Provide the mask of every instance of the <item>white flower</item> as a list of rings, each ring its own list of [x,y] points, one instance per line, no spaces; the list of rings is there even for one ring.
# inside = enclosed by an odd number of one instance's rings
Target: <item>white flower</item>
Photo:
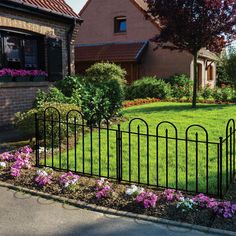
[[[42,170],[37,170],[37,175],[44,176],[48,176],[48,173],[46,171]]]
[[[138,195],[144,191],[144,188],[137,187],[136,185],[131,185],[131,187],[126,189],[126,194],[130,196],[132,196],[134,194]]]
[[[0,162],[0,170],[2,168],[6,168],[6,163],[4,162]]]

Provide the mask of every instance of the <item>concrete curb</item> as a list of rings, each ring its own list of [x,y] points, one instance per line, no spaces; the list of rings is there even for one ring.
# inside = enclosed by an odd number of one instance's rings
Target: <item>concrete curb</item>
[[[81,208],[106,214],[109,214],[118,216],[127,217],[139,220],[149,221],[150,222],[163,224],[172,226],[185,228],[193,230],[201,231],[201,232],[224,236],[235,236],[235,232],[224,230],[216,229],[208,227],[178,222],[174,221],[155,217],[144,215],[137,214],[123,211],[120,211],[104,207],[94,205],[85,203],[86,202],[77,202],[79,201],[69,199],[46,193],[40,192],[35,190],[31,190],[26,188],[17,186],[0,181],[0,187],[3,187],[22,192],[48,199],[51,199],[60,202],[65,203]]]

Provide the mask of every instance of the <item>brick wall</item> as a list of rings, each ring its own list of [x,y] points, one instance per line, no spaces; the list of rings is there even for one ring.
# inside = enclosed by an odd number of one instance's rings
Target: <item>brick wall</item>
[[[36,94],[39,89],[46,91],[50,85],[50,83],[46,82],[32,82],[30,83],[19,82],[15,83],[0,83],[0,127],[3,127],[8,125],[12,123],[13,122],[15,113],[25,111],[31,108],[33,104],[35,97]]]
[[[32,14],[25,13],[4,9],[0,9],[0,28],[7,28],[5,29],[11,28],[14,30],[23,30],[40,34],[44,36],[60,38],[62,40],[63,62],[63,76],[67,75],[68,71],[68,66],[67,47],[66,42],[67,44],[67,34],[72,24],[68,24],[58,21],[50,20],[46,18],[41,18]],[[79,24],[77,24],[72,38],[71,45],[71,61],[72,61],[71,65],[72,73],[74,72],[74,49],[75,39],[79,28]]]

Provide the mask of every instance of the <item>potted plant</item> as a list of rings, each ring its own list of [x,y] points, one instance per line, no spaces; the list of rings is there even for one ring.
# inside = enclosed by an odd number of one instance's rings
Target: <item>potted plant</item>
[[[35,82],[40,82],[45,81],[48,75],[45,71],[39,70],[34,70],[32,71],[31,72],[32,75],[31,80]]]
[[[18,82],[26,82],[30,81],[30,71],[24,70],[13,70],[12,74],[14,78],[15,81]]]
[[[12,71],[9,69],[3,69],[1,70],[0,71],[0,83],[2,82],[6,83],[4,82],[12,82],[12,76],[10,72]]]

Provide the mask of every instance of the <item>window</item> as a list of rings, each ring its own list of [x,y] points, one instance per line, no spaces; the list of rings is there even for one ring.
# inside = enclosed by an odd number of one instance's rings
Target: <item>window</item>
[[[22,49],[21,51],[22,44],[21,46],[21,41],[20,39],[16,37],[9,36],[4,38],[4,43],[5,47],[4,49],[6,61],[7,67],[11,68],[20,69],[21,67]]]
[[[214,70],[213,71],[213,66],[211,65],[209,65],[207,69],[207,79],[208,81],[212,81],[214,79],[213,76],[214,78],[213,74]]]
[[[38,66],[38,49],[37,40],[27,40],[29,39],[25,40],[24,52],[25,56],[25,68],[37,68]]]
[[[114,32],[117,33],[125,33],[127,30],[127,26],[126,17],[122,16],[123,17],[115,17],[114,22]]]
[[[44,39],[38,36],[12,32],[0,31],[0,68],[4,67],[14,69],[44,69],[44,44],[43,46]]]

